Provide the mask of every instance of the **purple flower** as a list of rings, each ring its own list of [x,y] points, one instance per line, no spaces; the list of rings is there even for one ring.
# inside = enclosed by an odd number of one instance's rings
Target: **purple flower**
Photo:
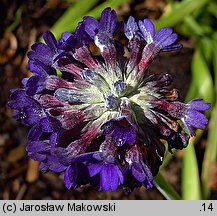
[[[210,109],[210,103],[204,102],[202,99],[198,98],[191,100],[188,104],[184,104],[180,102],[175,102],[169,103],[171,102],[161,100],[155,101],[152,102],[154,106],[158,108],[167,112],[173,117],[174,117],[181,120],[189,132],[191,136],[195,136],[195,129],[199,128],[200,129],[205,129],[206,126],[208,122],[208,120],[204,114],[202,112],[207,110]]]
[[[117,119],[112,119],[104,124],[101,128],[104,132],[105,135],[112,133],[112,141],[116,143],[119,146],[121,146],[127,143],[131,145],[135,142],[136,134],[137,130],[136,126],[130,123],[126,118],[127,117],[121,117]]]
[[[127,169],[125,169],[125,175],[129,175],[129,172],[131,172],[131,178],[135,178],[134,179],[142,184],[148,189],[153,187],[152,180],[153,182],[153,176],[151,172],[149,167],[144,163],[144,159],[142,154],[140,152],[137,145],[133,145],[135,146],[130,147],[127,149],[125,157],[127,162],[128,162]]]
[[[138,26],[135,21],[132,17],[130,17],[125,28],[125,33],[128,38],[130,41],[134,41],[136,37],[134,36],[139,34],[146,42],[147,43],[143,50],[143,54],[138,66],[139,68],[139,73],[141,72],[148,67],[153,60],[159,53],[161,51],[172,51],[178,49],[179,49],[183,46],[180,44],[175,43],[177,40],[178,36],[175,32],[174,34],[172,29],[167,27],[161,28],[155,35],[155,30],[154,25],[151,20],[147,18],[142,21],[142,20],[138,21]],[[137,47],[137,52],[139,52],[138,48]]]
[[[56,71],[52,68],[54,59],[58,54],[58,43],[54,36],[51,32],[48,31],[44,33],[43,37],[46,44],[42,43],[43,42],[38,42],[32,45],[32,51],[28,52],[29,62],[29,66],[31,71],[38,75],[49,73],[53,74]]]
[[[113,157],[110,156],[110,157],[104,159],[103,154],[104,153],[96,153],[92,156],[96,160],[93,162],[88,164],[88,168],[90,177],[95,177],[94,181],[97,182],[95,181],[99,182],[99,190],[110,191],[108,190],[115,191],[119,185],[123,183],[123,175],[120,168],[118,164]]]
[[[203,112],[211,107],[200,99],[195,99],[186,104],[179,101],[178,91],[174,89],[168,89],[173,80],[169,74],[154,75],[148,75],[147,68],[160,51],[169,51],[182,47],[176,43],[177,35],[169,28],[163,28],[156,34],[153,23],[147,19],[137,22],[131,16],[124,26],[124,31],[128,41],[129,58],[125,56],[124,45],[115,39],[122,27],[114,10],[107,8],[102,12],[99,22],[92,17],[84,17],[83,21],[79,23],[73,34],[67,32],[63,33],[60,40],[56,40],[52,33],[45,31],[44,38],[45,43],[36,43],[32,46],[32,50],[28,53],[30,70],[35,74],[29,78],[22,79],[23,88],[12,90],[11,98],[8,104],[14,111],[14,118],[29,127],[27,150],[29,157],[40,162],[40,170],[44,172],[51,171],[64,174],[64,183],[68,189],[90,184],[99,190],[114,191],[120,186],[129,191],[136,187],[144,186],[148,188],[152,188],[154,176],[158,173],[159,168],[163,161],[165,149],[164,143],[167,142],[171,152],[173,148],[180,149],[187,147],[190,136],[194,136],[197,128],[204,129],[208,121]],[[97,47],[100,52],[100,56],[94,55],[90,48],[90,44]]]
[[[75,159],[72,163],[67,169],[64,176],[65,183],[68,189],[72,188],[71,187],[75,188],[84,184],[85,180],[90,182],[93,186],[98,186],[99,190],[110,191],[108,190],[115,191],[119,185],[123,183],[123,175],[118,163],[111,159],[109,160],[111,161],[107,161],[103,157],[101,152],[93,152],[95,153],[90,153],[86,155],[82,155],[82,156]]]
[[[162,28],[155,34],[155,30],[154,25],[151,20],[150,20],[146,18],[138,23],[141,33],[142,36],[147,43],[148,44],[152,44],[152,43],[159,47],[162,51],[171,51],[182,47],[182,45],[180,44],[175,44],[176,41],[178,37],[179,36],[175,33],[172,32],[174,31],[170,28],[166,27]]]
[[[114,10],[109,9],[111,8],[106,8],[102,13],[99,22],[92,17],[86,17],[84,18],[84,22],[86,22],[85,29],[89,36],[100,44],[102,45],[107,44],[108,44],[113,41],[114,37],[114,36],[118,34],[122,26],[122,23],[117,21],[117,16]]]
[[[206,126],[208,122],[208,120],[204,114],[200,112],[210,109],[210,104],[202,101],[202,99],[198,98],[199,99],[194,99],[189,102],[186,106],[186,111],[181,119],[192,137],[196,135],[194,129],[197,128],[201,129],[205,129]]]

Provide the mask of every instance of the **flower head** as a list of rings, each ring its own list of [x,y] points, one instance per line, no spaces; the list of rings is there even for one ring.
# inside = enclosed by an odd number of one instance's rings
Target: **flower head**
[[[120,186],[128,190],[144,185],[147,189],[153,187],[153,178],[157,174],[164,157],[165,148],[163,140],[167,141],[170,150],[174,148],[181,149],[187,146],[189,137],[194,135],[197,128],[204,129],[208,120],[202,112],[211,108],[209,104],[204,102],[200,99],[195,99],[186,104],[179,101],[177,90],[168,88],[173,80],[169,74],[157,75],[147,75],[146,71],[153,60],[161,51],[169,51],[182,47],[176,43],[177,35],[171,28],[162,28],[156,34],[153,23],[147,18],[137,23],[132,16],[124,26],[124,31],[128,40],[129,58],[124,56],[124,46],[114,38],[123,26],[118,20],[114,10],[107,8],[102,13],[99,21],[91,17],[84,17],[83,21],[79,23],[74,33],[63,33],[61,40],[56,40],[51,32],[44,32],[44,38],[45,44],[40,42],[32,45],[32,50],[28,53],[30,70],[35,74],[31,77],[23,80],[23,88],[12,90],[9,106],[15,110],[14,117],[31,128],[28,135],[29,142],[26,148],[29,157],[40,162],[40,169],[45,172],[50,170],[59,173],[64,173],[64,181],[67,188],[75,188],[89,183],[101,190],[108,191],[114,191]],[[100,57],[91,52],[90,43],[100,50]],[[59,69],[62,76],[56,74]]]

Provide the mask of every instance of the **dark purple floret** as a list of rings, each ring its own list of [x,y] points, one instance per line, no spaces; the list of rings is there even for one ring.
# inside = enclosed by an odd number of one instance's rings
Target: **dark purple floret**
[[[118,22],[117,17],[117,16],[114,10],[111,10],[111,8],[107,8],[102,12],[99,23],[98,21],[97,21],[92,17],[85,17],[84,20],[87,24],[85,27],[86,32],[87,32],[92,39],[95,39],[95,36],[98,35],[99,41],[103,44],[110,40],[113,41],[113,37],[118,34],[122,26],[122,22]]]
[[[121,117],[117,119],[113,119],[107,122],[103,125],[101,129],[102,129],[105,135],[110,134],[112,134],[112,141],[116,143],[119,146],[121,146],[127,143],[131,145],[134,143],[136,136],[137,129],[136,126],[129,122],[126,117]]]
[[[127,22],[124,27],[125,34],[128,39],[130,40],[134,39],[132,38],[137,35],[139,30],[138,26],[134,18],[135,17],[130,16]]]
[[[123,183],[123,175],[119,166],[115,159],[111,157],[112,158],[107,158],[107,160],[103,157],[103,153],[98,152],[100,153],[94,153],[93,158],[97,160],[94,161],[94,163],[90,163],[88,166],[90,177],[94,177],[99,179],[97,180],[101,182],[100,183],[99,190],[110,191],[108,190],[115,191],[119,185]],[[97,156],[94,154],[98,154]]]
[[[43,37],[46,43],[47,44],[41,43],[43,42],[38,42],[32,45],[32,52],[31,50],[28,54],[29,59],[34,61],[38,61],[44,65],[47,66],[52,66],[53,64],[53,59],[54,59],[56,54],[58,54],[58,51],[57,42],[52,33],[48,31],[44,33]]]
[[[191,136],[195,136],[196,135],[194,129],[196,128],[205,129],[206,126],[208,122],[208,120],[204,114],[200,112],[210,109],[210,104],[202,101],[202,99],[198,98],[199,99],[194,99],[189,102],[186,106],[187,106],[187,109],[185,114],[182,120],[189,132]]]
[[[34,160],[36,160],[42,162],[47,158],[47,153],[49,153],[51,148],[51,147],[48,141],[47,142],[43,141],[33,141],[29,142],[26,148],[26,149],[28,152],[29,157],[33,159]]]
[[[30,96],[34,96],[32,95],[38,94],[44,91],[42,90],[45,90],[46,86],[45,81],[45,77],[41,76],[34,76],[30,77],[26,83],[26,93]]]
[[[142,20],[144,21],[139,21],[138,25],[142,34],[142,36],[147,43],[147,44],[151,44],[152,43],[159,47],[163,51],[171,51],[182,47],[182,45],[180,44],[174,44],[176,41],[178,37],[179,36],[175,33],[172,32],[174,31],[170,28],[164,27],[166,28],[161,28],[155,35],[155,30],[154,25],[151,20],[147,19]]]
[[[135,146],[131,146],[127,149],[125,157],[126,157],[126,162],[127,160],[128,164],[125,169],[125,175],[132,175],[136,180],[137,181],[144,185],[145,187],[149,189],[149,188],[153,187],[152,180],[153,182],[153,176],[151,172],[149,167],[145,164],[143,157],[137,145],[133,145]]]
[[[166,142],[171,153],[173,149],[182,149],[187,147],[190,136],[194,136],[197,128],[204,129],[208,122],[203,112],[210,108],[210,104],[205,102],[201,99],[195,99],[186,104],[179,101],[179,92],[175,89],[169,89],[173,78],[168,74],[147,74],[147,69],[157,55],[162,51],[170,51],[182,47],[176,42],[177,34],[170,28],[162,28],[156,34],[153,23],[148,19],[137,21],[131,16],[123,28],[128,42],[127,47],[115,39],[122,27],[114,10],[106,8],[102,13],[99,21],[90,16],[84,17],[83,21],[79,23],[74,33],[64,32],[58,41],[51,32],[44,32],[44,43],[38,42],[32,45],[31,50],[28,54],[29,60],[28,64],[31,71],[35,74],[29,78],[24,78],[22,82],[24,88],[12,90],[8,105],[15,110],[13,116],[18,121],[29,127],[28,138],[29,142],[26,147],[29,157],[40,162],[39,169],[43,172],[53,171],[64,175],[64,183],[68,189],[80,187],[89,184],[103,191],[116,191],[120,185],[125,191],[130,191],[137,187],[143,186],[148,189],[153,187],[153,180],[163,162]]]
[[[11,95],[11,99],[8,104],[11,108],[17,110],[16,113],[16,119],[20,121],[24,124],[28,126],[31,126],[36,124],[40,121],[41,117],[45,117],[46,116],[41,106],[38,102],[33,99],[32,99],[26,94],[24,90],[20,89],[17,89],[13,91]]]
[[[74,163],[68,167],[65,172],[64,177],[64,181],[65,185],[68,189],[73,188],[77,188],[88,183],[90,181],[89,174],[87,167],[82,163]]]

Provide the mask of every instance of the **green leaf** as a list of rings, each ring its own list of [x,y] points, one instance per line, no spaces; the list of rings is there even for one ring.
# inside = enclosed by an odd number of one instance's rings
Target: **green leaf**
[[[207,64],[210,64],[212,62],[213,58],[214,51],[215,51],[213,42],[210,38],[206,37],[202,37],[199,44],[201,52],[203,56],[203,57]]]
[[[77,25],[83,18],[83,16],[92,16],[96,18],[99,18],[102,11],[107,7],[115,8],[128,1],[126,0],[110,0],[100,4],[90,11],[90,9],[100,0],[80,0],[75,4],[70,7],[54,25],[51,29],[51,30],[56,37],[56,38],[60,38],[61,34],[66,31],[70,32],[74,31]]]
[[[213,61],[214,75],[215,89],[216,97],[217,95],[217,51],[216,53],[217,47],[217,33],[216,31],[213,35],[212,46],[214,51],[213,52]],[[217,101],[217,98],[216,99]]]
[[[163,163],[160,167],[160,170],[163,170],[168,164],[176,154],[177,150],[175,149],[174,148],[173,153],[171,153],[167,150],[166,150],[164,158]]]
[[[110,1],[105,1],[105,2],[96,7],[86,15],[91,16],[92,16],[96,18],[99,18],[101,13],[106,7],[110,7],[114,9],[123,4],[124,3],[129,2],[129,0],[108,0]]]
[[[216,161],[217,157],[217,103],[216,105],[213,109],[211,115],[211,117],[209,125],[209,132],[206,147],[203,161],[202,168],[202,172],[201,177],[202,181],[203,199],[209,199],[210,197],[210,192],[209,183],[208,185],[211,175],[211,171],[213,163]]]
[[[168,148],[165,153],[165,154],[164,158],[163,163],[160,167],[160,170],[164,169],[171,160],[174,156],[175,157],[176,154],[178,150],[177,149],[173,149],[173,154],[171,154],[168,150]],[[200,139],[202,136],[204,132],[203,130],[199,130],[199,128],[196,132],[196,136],[192,138],[191,142],[192,144],[196,144]]]
[[[63,31],[64,32],[68,31],[70,32],[74,31],[74,30],[77,25],[79,21],[81,21],[83,16],[100,0],[80,0],[67,9],[65,12],[57,21],[53,26],[51,29],[52,33],[54,34],[57,39],[59,39]]]
[[[177,192],[175,190],[165,179],[161,174],[160,171],[157,176],[156,176],[154,180],[154,184],[156,187],[164,197],[168,200],[181,200],[181,198]]]
[[[193,34],[199,36],[203,36],[204,34],[204,33],[203,29],[202,29],[200,24],[197,22],[196,21],[193,17],[189,15],[190,16],[186,16],[184,19],[184,22],[187,27],[189,28],[189,33],[190,31],[191,35]]]
[[[214,108],[213,106],[213,108],[211,113],[211,117],[209,123],[209,131],[206,146],[203,162],[202,167],[202,171],[201,176],[202,182],[203,198],[205,199],[209,199],[210,195],[210,189],[208,185],[211,173],[212,164],[217,160],[217,100]],[[214,68],[215,84],[215,92],[217,96],[217,53],[213,51],[213,64]],[[217,33],[213,38],[212,45],[213,43],[213,50],[217,50]]]
[[[201,8],[210,0],[196,0],[198,1],[192,0],[183,0],[176,4],[174,8],[171,9],[169,13],[162,17],[158,20],[155,23],[156,29],[159,29],[165,26],[167,26],[171,27],[183,20],[183,18],[191,14],[196,10]]]
[[[186,98],[188,102],[190,100],[193,98],[198,97],[202,97],[204,100],[213,104],[214,100],[214,93],[213,89],[214,89],[213,83],[210,71],[208,66],[202,54],[203,51],[201,43],[198,43],[198,44],[195,51],[192,62],[192,82],[190,87],[190,91],[188,93]]]
[[[210,2],[208,6],[208,10],[209,12],[210,13],[217,18],[217,3],[213,1],[214,2]]]
[[[201,198],[200,183],[198,169],[197,160],[193,144],[191,142],[191,138],[188,146],[185,150],[185,153],[183,161],[182,174],[182,198],[185,200],[200,200]]]

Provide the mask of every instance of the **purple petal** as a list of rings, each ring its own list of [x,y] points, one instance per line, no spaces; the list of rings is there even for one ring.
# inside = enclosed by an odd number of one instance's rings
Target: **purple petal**
[[[40,122],[40,126],[41,124],[42,131],[48,133],[53,132],[52,127],[51,129],[50,123],[47,117],[45,117],[41,119]]]
[[[96,164],[92,164],[88,166],[89,173],[90,177],[92,177],[96,175],[102,170],[103,166],[103,164],[102,163],[98,163]]]
[[[52,62],[54,54],[50,48],[46,45],[40,42],[36,42],[38,43],[33,44],[31,48],[32,48],[33,51],[29,51],[27,54],[30,60],[35,60],[35,59],[40,61],[41,62],[46,65],[52,65]]]
[[[46,163],[41,162],[39,166],[39,170],[43,172],[43,173],[48,172],[49,168]]]
[[[44,40],[49,47],[53,52],[54,54],[57,50],[57,42],[54,36],[50,31],[46,31],[43,35]]]
[[[208,103],[204,102],[201,98],[199,98],[191,100],[188,104],[192,110],[193,109],[200,111],[205,111],[209,109],[210,109],[211,105],[210,107],[210,103]]]
[[[136,22],[135,21],[134,17],[130,16],[127,22],[127,24],[125,24],[124,29],[125,34],[128,39],[131,40],[137,32],[138,31],[138,27]]]
[[[110,121],[108,121],[101,126],[101,129],[105,135],[110,134],[114,129],[115,128],[114,123],[111,119]]]
[[[112,179],[113,176],[111,175],[112,173],[112,165],[106,164],[105,163],[100,173],[100,189],[101,187],[104,191],[108,191],[110,190],[110,186]]]
[[[136,136],[136,129],[132,126],[131,125],[128,129],[128,131],[126,133],[126,139],[127,143],[131,145],[132,144],[135,142]]]
[[[132,173],[135,178],[140,182],[143,182],[145,179],[145,175],[143,170],[142,169],[141,165],[137,163],[134,163],[132,166]]]
[[[40,76],[32,76],[32,78],[31,76],[26,84],[26,92],[29,96],[33,96],[34,95],[42,92],[45,88],[45,78]]]
[[[153,176],[149,168],[142,162],[140,163],[133,163],[132,168],[132,173],[135,178],[140,182],[143,183],[144,186],[149,189],[149,188],[153,187],[152,180],[153,182]]]
[[[153,176],[150,170],[147,165],[142,162],[142,166],[146,176],[149,181],[153,181]]]
[[[117,16],[114,10],[111,10],[111,8],[106,8],[106,10],[105,8],[101,14],[99,27],[100,31],[109,33],[113,34],[115,30],[117,21]]]
[[[89,36],[93,39],[94,39],[95,35],[98,33],[99,25],[98,21],[94,18],[89,16],[87,16],[83,18],[85,25],[85,30]]]
[[[67,188],[68,189],[69,189],[75,185],[75,180],[76,182],[78,176],[77,169],[76,171],[74,167],[74,171],[72,167],[73,166],[69,166],[66,170],[64,176],[64,183]]]
[[[31,143],[30,141],[26,147],[26,150],[29,152],[33,152],[44,153],[49,152],[51,148],[49,143],[42,141],[31,141]]]
[[[88,45],[91,40],[92,42],[92,40],[88,34],[86,33],[85,28],[85,22],[83,21],[79,23],[78,24],[78,25],[76,29],[74,34],[76,41],[77,45],[76,43],[76,48],[82,47],[84,45]]]
[[[63,34],[62,32],[61,39],[57,42],[59,43],[58,46],[62,46],[67,40],[68,38],[72,36],[73,35],[69,32],[64,32]]]
[[[34,107],[29,107],[31,108],[26,108],[24,112],[23,110],[23,115],[21,119],[21,120],[23,123],[24,124],[30,126],[36,124],[38,121],[39,123],[40,115],[42,114],[41,110],[38,109]]]
[[[37,141],[42,134],[42,132],[39,124],[36,124],[29,130],[28,135],[28,139],[31,141]]]
[[[174,31],[170,28],[164,27],[166,28],[161,28],[157,33],[154,38],[155,43],[162,48],[170,45],[174,43],[177,39],[178,35],[175,33],[171,33]]]
[[[161,49],[161,50],[166,52],[171,51],[173,51],[181,48],[184,46],[181,44],[174,44],[172,45],[166,46]]]
[[[126,131],[124,129],[118,128],[116,127],[113,132],[112,137],[112,141],[113,141],[119,146],[120,146],[124,145],[127,139],[126,135]]]
[[[115,36],[119,33],[123,26],[123,22],[117,22],[116,25],[115,30],[114,28],[113,36]]]
[[[40,161],[40,162],[45,160],[46,159],[46,155],[35,152],[29,152],[28,155],[32,160]]]
[[[118,172],[119,168],[113,165],[113,167],[111,169],[111,181],[110,185],[111,191],[115,191],[117,188],[119,184],[119,174]]]
[[[25,90],[21,89],[15,89],[12,93],[10,97],[10,101],[8,102],[8,106],[13,109],[22,109],[28,107],[34,106],[34,101],[30,97],[26,95]]]
[[[62,164],[63,163],[58,162],[56,158],[52,156],[51,155],[48,159],[47,164],[48,165],[50,170],[54,172],[57,172],[58,173],[63,171],[68,167]]]
[[[51,154],[57,161],[66,166],[70,165],[74,159],[74,155],[65,148],[60,147],[56,147],[51,149]]]
[[[205,115],[197,111],[193,110],[189,110],[187,113],[187,117],[186,115],[185,120],[186,124],[188,124],[194,127],[194,128],[205,129],[205,127],[208,122],[208,120]]]
[[[57,139],[58,135],[57,131],[56,133],[52,133],[52,134],[49,139],[49,143],[52,148],[56,147]]]
[[[56,74],[56,73],[55,69],[50,66],[47,66],[43,64],[43,63],[36,59],[31,60],[31,58],[28,62],[28,66],[31,72],[35,73],[36,75],[43,76],[47,76],[47,74],[52,75]]]
[[[141,19],[138,23],[140,30],[142,33],[142,35],[146,42],[149,44],[153,42],[153,40],[155,32],[154,25],[151,20],[150,20],[146,18],[146,20],[145,18],[142,22]]]

